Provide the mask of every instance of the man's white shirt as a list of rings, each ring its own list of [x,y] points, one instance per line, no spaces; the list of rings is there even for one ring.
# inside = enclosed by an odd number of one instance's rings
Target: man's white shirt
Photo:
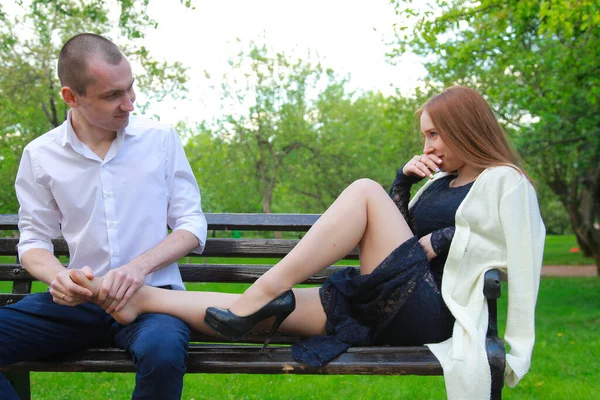
[[[168,125],[131,115],[128,127],[119,131],[108,152],[103,160],[77,138],[69,117],[63,124],[29,143],[24,149],[15,185],[20,206],[19,213],[20,240],[18,247],[19,256],[29,249],[40,248],[53,252],[52,239],[62,235],[68,243],[70,256],[69,268],[91,267],[96,276],[103,276],[112,269],[122,266],[160,243],[168,235],[167,224],[173,231],[181,229],[191,232],[198,238],[200,245],[195,251],[202,252],[206,241],[207,223],[201,209],[199,189],[176,131]],[[184,289],[177,265],[174,263],[146,276],[146,284],[154,286],[170,285],[175,289]]]

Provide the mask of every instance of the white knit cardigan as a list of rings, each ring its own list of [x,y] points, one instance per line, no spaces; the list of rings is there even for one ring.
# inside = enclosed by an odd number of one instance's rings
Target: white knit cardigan
[[[506,358],[506,383],[513,388],[529,369],[535,337],[534,314],[539,285],[545,236],[545,228],[541,218],[535,191],[525,176],[511,167],[503,166],[485,169],[477,179],[456,212],[456,228],[444,269],[442,284],[442,297],[456,320],[451,338],[441,343],[426,344],[442,364],[448,399],[489,399],[491,390],[491,376],[485,348],[488,317],[487,302],[483,294],[484,273],[496,267],[508,275],[508,306],[507,323],[504,338],[510,349]],[[433,181],[429,181],[410,201],[410,207]],[[439,173],[434,180],[448,174]]]

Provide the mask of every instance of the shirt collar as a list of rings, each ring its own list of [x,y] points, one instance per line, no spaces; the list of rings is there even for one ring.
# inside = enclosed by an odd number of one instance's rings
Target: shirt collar
[[[140,132],[132,127],[132,122],[137,117],[131,114],[130,114],[128,126],[122,129],[117,132],[117,137],[120,133],[120,135],[129,136],[137,136]]]
[[[76,134],[72,125],[71,116],[71,111],[69,110],[65,124],[65,128],[63,133],[62,144],[63,147],[69,144],[73,148],[81,149],[82,142],[78,138]]]
[[[77,136],[72,125],[71,116],[71,110],[69,110],[65,124],[66,129],[64,131],[61,145],[64,147],[68,144],[74,149],[79,149],[81,151],[82,143]],[[127,128],[121,129],[117,131],[116,140],[119,144],[123,142],[124,136],[136,136],[138,132],[128,126]],[[130,116],[131,119],[134,116]]]

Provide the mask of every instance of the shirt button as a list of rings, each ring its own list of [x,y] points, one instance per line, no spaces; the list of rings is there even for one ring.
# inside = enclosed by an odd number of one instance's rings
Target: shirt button
[[[111,198],[112,196],[112,192],[108,191],[104,191],[103,194],[104,197],[107,198]]]
[[[114,222],[110,222],[108,225],[109,228],[112,228],[116,225],[115,224]]]

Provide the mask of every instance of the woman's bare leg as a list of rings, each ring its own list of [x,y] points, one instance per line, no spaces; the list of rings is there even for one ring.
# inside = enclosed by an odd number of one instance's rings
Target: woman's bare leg
[[[141,313],[155,312],[173,315],[183,320],[196,330],[208,334],[215,335],[203,322],[206,308],[210,306],[226,308],[239,315],[249,315],[284,291],[344,257],[355,247],[359,246],[361,273],[368,274],[395,248],[411,237],[412,233],[396,206],[378,183],[364,179],[355,182],[347,188],[315,224],[293,250],[276,265],[255,282],[243,295],[203,292],[166,290],[145,286],[139,289],[121,312],[112,314],[121,323],[130,323]],[[280,326],[281,331],[303,336],[310,336],[324,333],[326,317],[320,301],[318,288],[294,289],[296,300],[296,309]],[[87,279],[80,271],[72,271],[71,278],[77,283],[97,293],[102,278]],[[270,329],[271,321],[267,320],[257,326],[256,330]]]
[[[121,311],[111,314],[116,320],[123,324],[128,324],[132,322],[142,313],[162,313],[172,315],[184,321],[195,330],[210,335],[215,335],[214,331],[203,323],[206,308],[212,306],[227,308],[231,306],[241,295],[212,292],[184,291],[162,289],[149,286],[143,286],[138,290]],[[295,311],[284,321],[279,330],[291,334],[303,336],[310,336],[325,333],[325,314],[320,302],[318,288],[294,289],[297,305]],[[97,296],[103,278],[87,279],[81,271],[72,270],[70,276],[76,283],[91,290],[93,294],[93,299]],[[255,330],[268,330],[271,326],[272,322],[268,320],[257,326]]]
[[[251,314],[283,292],[341,259],[359,245],[361,273],[368,274],[393,250],[413,235],[403,217],[384,189],[376,182],[366,179],[361,179],[350,185],[311,228],[297,246],[276,265],[262,276],[239,298],[230,307],[231,312],[243,316]]]

